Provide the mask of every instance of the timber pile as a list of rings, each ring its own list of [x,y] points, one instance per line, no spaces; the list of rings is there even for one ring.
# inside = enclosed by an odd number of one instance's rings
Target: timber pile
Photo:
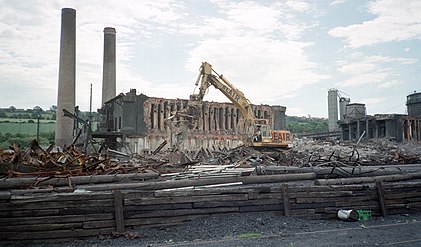
[[[384,182],[356,185],[315,186],[310,183],[285,180],[281,182],[271,182],[267,183],[227,185],[220,187],[212,187],[204,185],[187,188],[168,188],[156,186],[135,187],[112,191],[108,189],[100,191],[89,191],[80,189],[73,192],[51,192],[32,190],[3,190],[0,194],[0,226],[2,230],[0,234],[0,239],[7,242],[22,241],[37,241],[66,240],[106,234],[116,231],[121,233],[132,227],[145,225],[152,226],[181,223],[202,216],[212,214],[238,213],[258,211],[266,211],[277,212],[286,216],[296,216],[310,218],[336,218],[336,214],[339,209],[359,209],[372,210],[373,215],[382,215],[417,212],[421,211],[421,180],[414,180],[410,182],[391,183]],[[185,181],[176,181],[180,184]]]

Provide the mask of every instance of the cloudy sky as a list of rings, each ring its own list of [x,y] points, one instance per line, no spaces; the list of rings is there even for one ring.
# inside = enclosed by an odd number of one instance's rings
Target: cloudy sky
[[[366,103],[368,114],[395,113],[405,113],[406,95],[416,90],[420,91],[421,60],[421,0],[324,0],[239,1],[229,0],[123,0],[116,1],[94,0],[87,1],[55,0],[0,0],[0,107],[32,108],[37,105],[45,109],[57,104],[58,71],[61,9],[67,7],[76,9],[77,52],[76,104],[84,111],[89,110],[90,83],[93,83],[93,109],[99,108],[101,103],[103,40],[103,28],[109,26],[117,29],[117,93],[127,92],[132,88],[150,97],[187,98],[192,93],[201,62],[208,61],[218,73],[222,74],[238,88],[242,90],[252,103],[287,106],[287,115],[327,117],[327,90],[335,87],[355,103]],[[211,101],[228,101],[212,87],[205,99]]]

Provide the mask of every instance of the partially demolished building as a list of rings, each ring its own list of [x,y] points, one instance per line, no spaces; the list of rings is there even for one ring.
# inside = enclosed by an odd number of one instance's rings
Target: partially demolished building
[[[364,104],[347,104],[344,118],[338,122],[341,132],[341,136],[342,140],[357,140],[361,137],[372,139],[383,138],[389,138],[398,141],[412,141],[421,142],[421,93],[414,93],[407,96],[407,107],[408,115],[400,114],[386,114],[366,115],[365,106]]]
[[[170,99],[149,97],[143,94],[137,94],[136,88],[125,94],[122,93],[106,102],[100,111],[103,117],[100,127],[100,132],[115,133],[115,136],[120,136],[122,143],[134,153],[141,153],[153,151],[164,142],[168,141],[170,145],[175,143],[175,135],[165,120],[170,117],[172,112],[179,111],[185,107],[188,101],[183,99]],[[237,130],[237,125],[242,117],[238,109],[231,103],[203,102],[201,113],[196,128],[188,132],[181,149],[188,150],[197,150],[201,148],[211,148],[224,147],[229,148],[237,146],[241,144],[241,138]],[[254,113],[257,118],[264,118],[269,120],[269,125],[274,129],[285,129],[286,121],[285,115],[286,107],[280,106],[259,105],[254,107]]]

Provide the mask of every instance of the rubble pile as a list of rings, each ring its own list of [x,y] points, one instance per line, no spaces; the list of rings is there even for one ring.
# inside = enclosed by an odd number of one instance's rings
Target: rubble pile
[[[44,177],[64,175],[73,176],[125,174],[130,173],[142,173],[152,169],[152,165],[146,162],[140,164],[138,160],[128,160],[112,158],[102,155],[97,154],[89,155],[83,153],[72,145],[64,149],[64,151],[54,150],[52,146],[45,150],[39,146],[36,140],[32,141],[29,149],[25,151],[19,149],[16,145],[12,146],[7,150],[0,150],[0,176],[7,177],[37,176]]]
[[[404,164],[413,164],[421,162],[421,145],[414,143],[398,143],[385,139],[371,140],[365,143],[361,143],[357,145],[354,143],[345,143],[333,144],[330,142],[318,142],[307,139],[298,139],[294,141],[293,158],[292,166],[305,166],[328,165],[333,163],[337,164],[338,163],[346,165],[381,165]]]
[[[36,141],[31,142],[31,147],[26,151],[20,150],[17,146],[13,146],[8,150],[0,150],[0,177],[12,177],[35,176],[39,177],[62,176],[82,176],[128,174],[153,172],[165,179],[193,179],[213,177],[246,176],[257,173],[254,168],[262,170],[266,167],[289,167],[293,168],[314,167],[349,167],[412,164],[421,163],[421,145],[412,143],[397,143],[386,139],[372,140],[358,145],[345,143],[319,142],[303,138],[294,140],[294,148],[289,150],[258,150],[243,146],[232,149],[220,148],[203,148],[195,152],[179,151],[175,152],[163,151],[142,155],[135,154],[131,155],[112,150],[107,150],[101,154],[85,154],[72,145],[62,151],[56,150],[51,146],[46,149],[41,148]]]

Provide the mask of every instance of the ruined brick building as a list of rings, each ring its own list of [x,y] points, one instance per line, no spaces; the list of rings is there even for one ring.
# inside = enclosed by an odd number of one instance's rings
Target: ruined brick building
[[[187,104],[187,100],[181,99],[169,99],[149,97],[142,94],[137,95],[136,90],[132,89],[129,93],[119,95],[105,102],[100,111],[103,117],[100,127],[101,132],[115,133],[115,136],[120,138],[133,153],[139,153],[153,151],[165,140],[172,142],[172,134],[169,126],[165,123],[165,119],[171,116],[171,112],[178,111],[184,108]],[[241,139],[237,130],[237,125],[242,117],[237,107],[230,103],[207,102],[203,102],[201,114],[196,128],[188,132],[187,138],[183,144],[182,149],[191,150],[197,150],[201,148],[234,147],[241,144]],[[269,125],[274,129],[285,129],[285,115],[286,107],[280,106],[259,105],[253,107],[256,118],[264,118],[269,120]]]

